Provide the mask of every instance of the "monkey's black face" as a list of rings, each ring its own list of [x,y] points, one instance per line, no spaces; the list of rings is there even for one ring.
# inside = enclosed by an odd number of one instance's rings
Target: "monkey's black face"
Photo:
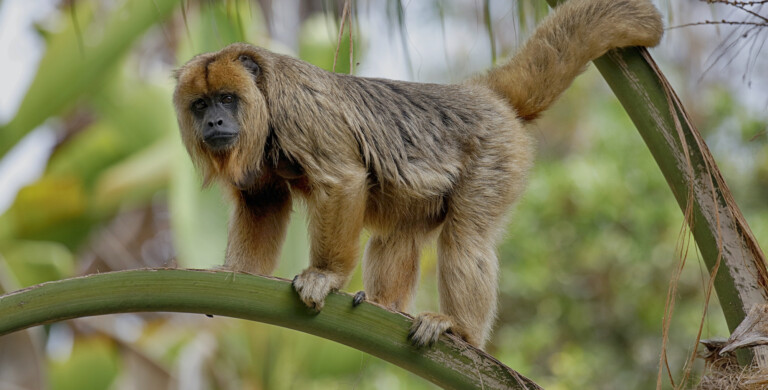
[[[198,126],[201,131],[203,143],[209,148],[214,151],[219,151],[227,149],[234,144],[238,137],[240,130],[237,118],[238,100],[237,95],[230,93],[222,93],[217,95],[205,96],[194,101],[190,108],[196,120]]]

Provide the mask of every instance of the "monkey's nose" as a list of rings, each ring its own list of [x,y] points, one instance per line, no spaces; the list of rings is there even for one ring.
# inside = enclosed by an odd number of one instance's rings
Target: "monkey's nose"
[[[209,127],[214,127],[215,125],[217,126],[221,126],[223,125],[223,121],[222,119],[218,119],[218,120],[214,122],[215,121],[209,121],[208,124]]]

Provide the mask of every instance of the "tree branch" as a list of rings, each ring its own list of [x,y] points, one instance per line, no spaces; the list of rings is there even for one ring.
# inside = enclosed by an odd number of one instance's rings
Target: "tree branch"
[[[432,348],[417,349],[410,344],[406,337],[413,319],[406,315],[389,311],[374,304],[364,303],[357,307],[352,307],[352,297],[343,293],[330,294],[322,311],[316,314],[303,305],[288,281],[282,279],[200,270],[147,269],[98,274],[46,283],[0,296],[0,336],[33,326],[79,317],[116,313],[157,311],[197,313],[233,317],[262,322],[298,330],[344,344],[391,362],[448,389],[539,389],[537,385],[489,355],[450,335],[443,336]]]
[[[691,121],[680,100],[645,48],[627,48],[612,51],[593,61],[623,106],[650,150],[681,208],[706,265],[710,272],[729,329],[733,331],[743,320],[753,306],[768,303],[768,271],[765,257],[745,220],[701,135]],[[754,350],[760,368],[768,365],[768,347],[759,347]],[[743,353],[739,354],[741,365],[748,363],[749,356]],[[552,6],[564,0],[546,0]]]

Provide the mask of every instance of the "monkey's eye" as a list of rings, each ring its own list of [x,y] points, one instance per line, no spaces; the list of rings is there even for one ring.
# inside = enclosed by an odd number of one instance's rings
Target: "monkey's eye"
[[[196,111],[201,111],[207,108],[207,104],[203,99],[199,99],[195,101],[194,101],[192,105],[192,108]]]
[[[234,100],[234,99],[233,95],[227,94],[225,94],[220,97],[220,102],[224,104],[229,104],[233,102]]]

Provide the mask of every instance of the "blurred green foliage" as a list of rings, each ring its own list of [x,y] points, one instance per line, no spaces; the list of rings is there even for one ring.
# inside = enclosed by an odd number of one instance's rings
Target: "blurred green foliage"
[[[185,267],[212,267],[222,262],[226,238],[227,208],[216,188],[204,190],[180,142],[171,101],[173,82],[168,70],[202,51],[216,50],[230,42],[245,41],[285,51],[268,38],[265,19],[255,2],[217,2],[139,1],[125,0],[110,8],[95,1],[76,1],[79,37],[66,7],[56,18],[62,29],[48,33],[48,49],[17,117],[0,129],[0,154],[8,150],[25,133],[53,116],[61,123],[60,139],[41,178],[20,191],[13,205],[0,218],[0,290],[10,290],[50,280],[113,269],[174,264]],[[541,151],[527,191],[513,213],[501,248],[500,316],[488,351],[548,389],[599,388],[650,388],[655,382],[661,343],[661,325],[667,288],[677,255],[682,216],[654,161],[623,111],[593,70],[582,76],[551,111],[533,128]],[[433,388],[431,384],[399,368],[350,348],[286,329],[237,320],[185,315],[150,314],[142,316],[117,316],[105,326],[100,319],[82,319],[86,327],[72,325],[71,346],[63,356],[40,353],[48,371],[33,374],[46,377],[52,389],[104,389],[152,371],[160,384],[197,381],[205,388],[358,388],[362,389]],[[700,121],[721,166],[759,242],[768,239],[768,159],[764,119],[741,109],[727,89],[715,89],[701,96]],[[680,282],[678,305],[671,330],[669,352],[673,372],[679,372],[692,346],[702,313],[705,270],[691,259]],[[298,53],[302,58],[330,70],[337,44],[326,14],[314,14],[300,26]],[[307,239],[302,209],[297,207],[277,275],[290,278],[306,265]],[[421,283],[413,312],[437,309],[434,249],[424,250]],[[711,301],[703,337],[728,334],[715,298]],[[68,341],[56,332],[40,332],[29,349]],[[339,49],[336,72],[349,72],[349,44],[345,34]],[[355,29],[355,62],[361,57],[367,40]],[[525,15],[539,15],[542,7],[520,2]],[[172,241],[176,256],[162,251],[163,240]],[[362,288],[359,268],[348,291]],[[17,361],[29,371],[37,366]]]
[[[102,336],[79,339],[75,344],[68,359],[63,361],[52,361],[49,366],[50,380],[50,389],[55,390],[94,390],[110,388],[119,371],[119,357],[110,338]]]

